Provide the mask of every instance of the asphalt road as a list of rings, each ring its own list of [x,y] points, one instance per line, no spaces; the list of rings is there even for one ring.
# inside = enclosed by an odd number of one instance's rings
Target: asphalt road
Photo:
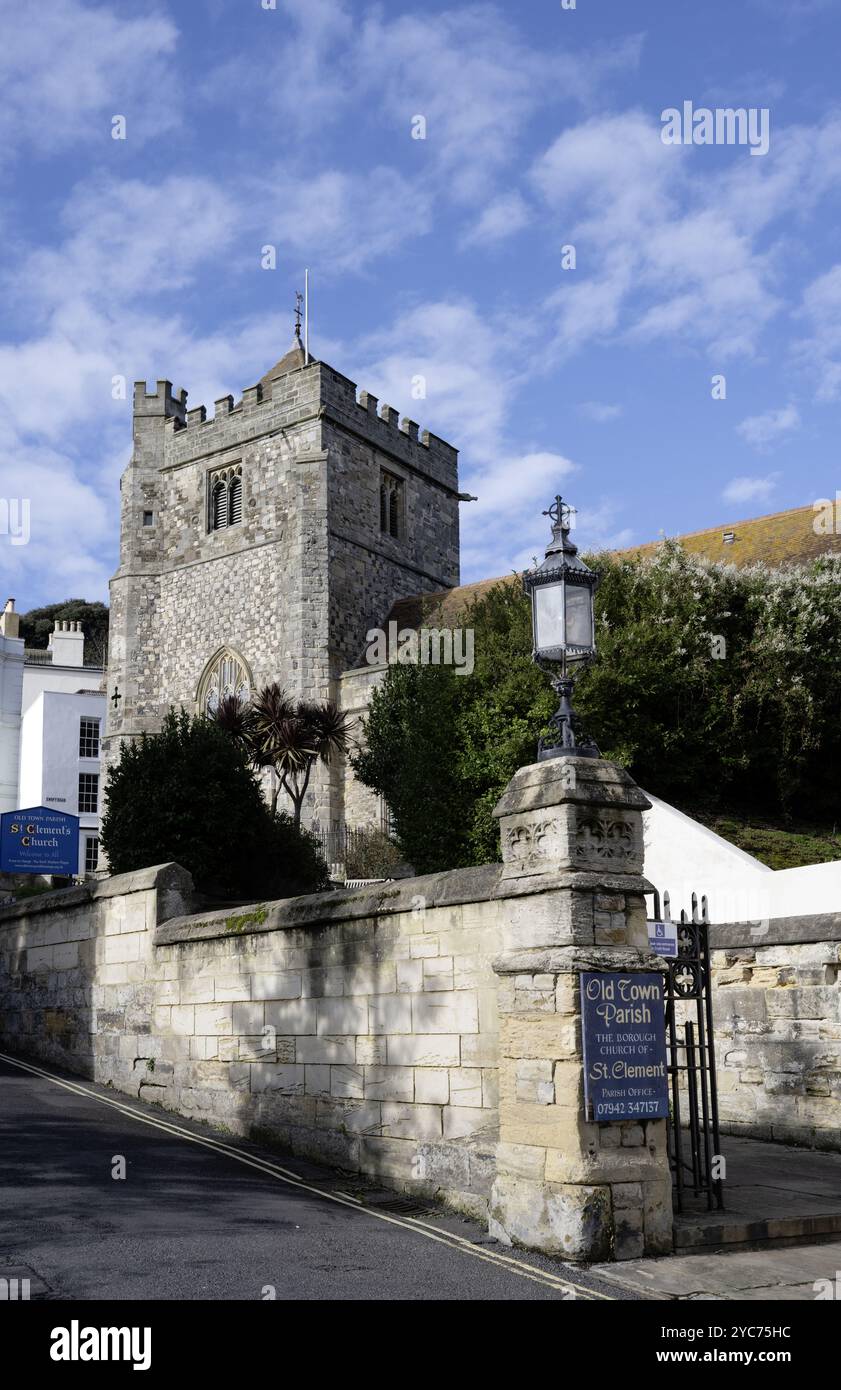
[[[105,1088],[36,1066],[0,1058],[0,1276],[30,1278],[32,1299],[80,1300],[378,1300],[559,1301],[634,1298],[577,1268],[507,1248],[491,1240],[481,1226],[435,1208],[417,1208],[412,1216],[391,1193],[141,1104]],[[125,1179],[111,1175],[120,1157],[124,1159]]]

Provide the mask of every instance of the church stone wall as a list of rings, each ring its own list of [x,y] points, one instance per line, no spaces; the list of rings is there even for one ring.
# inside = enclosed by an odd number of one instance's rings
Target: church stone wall
[[[276,679],[298,698],[338,700],[341,673],[358,663],[369,628],[382,624],[396,598],[458,584],[457,451],[431,434],[418,438],[418,427],[364,393],[358,402],[354,383],[324,364],[298,365],[294,349],[275,374],[246,390],[236,406],[230,396],[218,400],[210,420],[204,407],[187,410],[186,393],[161,380],[154,391],[135,385],[134,456],[122,479],[121,560],[111,588],[112,611],[108,675],[109,708],[103,755],[107,768],[124,738],[156,730],[170,705],[193,708],[201,676],[216,653],[228,647],[242,658],[256,686]],[[208,529],[209,475],[231,464],[242,469],[242,523],[217,531]],[[317,769],[304,818],[328,828],[344,821],[345,768]],[[382,468],[404,480],[402,536],[396,540],[380,530],[379,491]]]
[[[339,705],[352,722],[352,742],[357,749],[365,745],[363,721],[367,712],[372,692],[383,680],[388,667],[372,665],[353,669],[344,673],[339,681]],[[346,761],[343,771],[343,802],[345,825],[354,828],[369,826],[381,828],[384,808],[381,797],[358,781],[355,777],[350,763]]]

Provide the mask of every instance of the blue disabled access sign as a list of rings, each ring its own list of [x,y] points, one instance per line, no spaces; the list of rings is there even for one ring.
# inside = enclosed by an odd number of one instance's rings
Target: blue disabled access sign
[[[5,813],[0,818],[0,871],[11,873],[25,873],[71,876],[78,874],[79,858],[79,818],[67,813],[43,807],[36,807]]]
[[[666,1052],[664,1002],[664,977],[658,973],[585,973],[581,975],[581,996],[586,1115],[592,1120],[603,1122],[664,1118],[668,1116],[669,1098]]]

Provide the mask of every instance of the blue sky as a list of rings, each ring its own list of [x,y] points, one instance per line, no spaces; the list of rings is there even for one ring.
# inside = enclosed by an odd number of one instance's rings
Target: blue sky
[[[54,0],[36,9],[1,0],[0,231],[5,252],[0,281],[0,499],[31,498],[31,542],[18,546],[0,534],[0,570],[20,609],[69,596],[104,597],[117,558],[118,480],[131,451],[130,404],[112,398],[112,377],[173,379],[196,405],[252,384],[290,344],[295,290],[311,267],[311,351],[460,448],[462,485],[481,499],[463,507],[462,579],[505,573],[542,551],[547,532],[540,512],[560,489],[578,506],[581,544],[620,545],[812,502],[841,488],[837,441],[841,395],[841,111],[837,78],[841,15],[834,0],[579,1],[525,0],[501,5],[304,0],[189,0],[133,5]],[[665,146],[661,111],[683,105],[769,108],[772,140],[764,158],[738,146]],[[264,245],[277,246],[277,269],[260,267]],[[712,399],[712,377],[726,376],[726,400]],[[126,140],[112,139],[113,116],[126,117]],[[563,246],[576,246],[576,269],[562,268]],[[426,140],[411,138],[416,115],[426,118]],[[426,399],[413,399],[412,380],[426,377]]]

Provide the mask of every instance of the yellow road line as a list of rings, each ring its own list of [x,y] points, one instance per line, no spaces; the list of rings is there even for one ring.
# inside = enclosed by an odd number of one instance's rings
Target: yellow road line
[[[524,1278],[587,1300],[615,1301],[612,1295],[600,1292],[536,1268],[503,1253],[479,1249],[467,1239],[416,1218],[401,1218],[365,1206],[355,1199],[308,1184],[293,1172],[224,1142],[205,1136],[196,1135],[180,1126],[150,1114],[143,1114],[124,1102],[101,1095],[85,1086],[57,1076],[45,1069],[0,1052],[0,1060],[18,1069],[40,1077],[67,1091],[105,1105],[138,1122],[215,1151],[317,1197],[345,1206],[352,1210],[410,1231],[460,1252],[505,1269]]]

